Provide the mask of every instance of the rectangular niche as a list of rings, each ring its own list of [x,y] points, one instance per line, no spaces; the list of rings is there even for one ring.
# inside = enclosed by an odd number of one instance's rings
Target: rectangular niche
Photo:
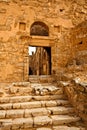
[[[54,31],[60,33],[61,33],[61,26],[59,24],[58,26],[54,25]]]
[[[20,22],[19,25],[19,30],[23,30],[22,31],[26,30],[26,23],[22,22]]]

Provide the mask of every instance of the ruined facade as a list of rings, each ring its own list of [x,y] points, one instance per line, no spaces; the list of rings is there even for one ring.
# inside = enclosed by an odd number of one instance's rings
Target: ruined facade
[[[19,1],[21,0],[1,0],[0,3],[0,35],[0,82],[4,82],[23,81],[27,81],[29,76],[29,61],[28,48],[30,45],[33,46],[50,47],[51,49],[51,74],[58,74],[63,71],[70,61],[72,62],[74,58],[75,59],[79,60],[78,55],[79,55],[81,59],[81,62],[83,62],[82,57],[80,54],[87,56],[86,51],[87,44],[86,43],[86,27],[81,27],[84,29],[76,29],[75,34],[72,34],[72,30],[75,28],[83,22],[87,20],[87,1],[85,0],[76,1],[66,0],[68,1],[62,0],[64,1],[56,0],[50,1],[46,0],[44,1],[40,0],[40,1],[36,0],[30,1],[32,0]],[[75,37],[72,35],[76,36],[75,40],[77,42],[73,42],[72,37]],[[35,30],[37,30],[37,26],[38,24],[38,28],[37,35],[35,35]],[[84,59],[84,62],[86,62],[86,59]],[[84,41],[81,40],[84,39]]]
[[[3,103],[18,101],[25,101],[26,93],[29,97],[29,94],[32,90],[26,88],[26,81],[29,81],[29,75],[50,75],[53,77],[49,78],[44,80],[39,78],[39,81],[47,81],[49,84],[49,79],[52,82],[56,82],[57,86],[62,87],[62,94],[66,93],[68,96],[70,101],[74,107],[78,115],[87,123],[87,65],[87,0],[46,0],[0,0],[0,83],[12,82],[13,84],[5,89],[3,92],[4,89],[0,90],[1,97],[0,102]],[[35,53],[29,56],[29,47],[31,46],[37,48]],[[11,108],[21,109],[21,105],[15,104],[17,105],[11,104]],[[41,100],[44,99],[43,96],[48,92],[43,90],[44,94],[40,92]],[[23,100],[20,98],[14,100],[15,96],[20,96],[20,95],[24,96]],[[5,114],[1,113],[1,118],[6,118]],[[34,94],[38,95],[38,92],[33,91],[34,96]],[[11,116],[8,112],[7,119]],[[53,91],[52,95],[49,93],[51,96],[55,96]],[[18,82],[18,87],[14,82]],[[9,98],[10,93],[13,97]],[[26,110],[26,106],[24,103],[24,107]],[[22,117],[24,117],[24,113],[22,113]],[[31,125],[33,128],[33,120]],[[14,112],[13,117],[14,117],[16,112]],[[13,127],[12,130],[17,129]],[[30,83],[28,82],[29,87],[30,87]],[[3,108],[4,109],[7,111],[7,108]],[[7,95],[9,97],[3,97]],[[30,101],[35,98],[38,98],[34,97]],[[50,90],[52,87],[50,85]],[[25,118],[27,115],[25,113]],[[2,85],[2,83],[0,87],[4,85]],[[26,101],[27,102],[28,98]],[[26,129],[26,124],[25,127]],[[1,108],[2,109],[2,105]]]

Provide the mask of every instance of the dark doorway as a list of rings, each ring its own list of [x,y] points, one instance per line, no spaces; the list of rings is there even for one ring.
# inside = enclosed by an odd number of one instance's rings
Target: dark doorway
[[[51,75],[51,47],[35,47],[36,49],[36,51],[35,51],[30,54],[29,55],[29,75]]]

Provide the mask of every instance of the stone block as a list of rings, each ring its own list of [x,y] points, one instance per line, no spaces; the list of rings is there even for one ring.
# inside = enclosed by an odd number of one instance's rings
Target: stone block
[[[34,117],[34,125],[35,127],[40,126],[48,125],[52,125],[52,119],[50,117],[46,116],[36,116],[38,117]]]
[[[0,110],[0,119],[5,118],[6,114],[6,111]]]
[[[45,101],[46,107],[48,107],[57,106],[57,102],[55,101]]]
[[[20,103],[14,103],[13,105],[13,109],[20,109],[21,107]]]
[[[61,106],[57,107],[47,107],[47,109],[49,112],[50,110],[53,115],[58,115],[63,114],[61,115],[70,113],[74,112],[74,109],[72,108],[66,107],[68,108],[64,107],[59,107]]]
[[[5,110],[12,109],[12,104],[10,103],[8,104],[0,104],[0,110]]]
[[[55,116],[51,116],[53,124],[54,125],[61,125],[73,122],[79,121],[81,119],[78,117],[74,117],[66,115],[53,115]]]
[[[19,118],[17,117],[23,118],[24,112],[24,110],[7,110],[6,114],[6,118]]]
[[[30,102],[20,103],[20,107],[23,109],[32,108],[37,108],[41,107],[41,102],[39,101],[35,101],[37,102]]]
[[[69,126],[71,127],[67,126],[53,126],[53,130],[85,130],[85,128],[77,127]]]
[[[42,116],[40,115],[44,116],[42,115],[48,115],[49,113],[46,108],[36,108],[34,109],[26,109],[25,112],[25,117],[27,117],[31,115],[34,117],[37,116]]]
[[[62,106],[70,104],[69,103],[69,101],[67,100],[56,100],[58,106],[62,105]]]
[[[0,103],[6,103],[10,102],[10,98],[8,97],[2,97],[4,98],[0,98]]]
[[[24,115],[25,118],[30,117],[32,116],[31,111],[28,109],[26,109]]]
[[[23,102],[27,102],[32,100],[32,96],[13,96],[15,97],[10,97],[9,101],[10,100],[9,102],[14,103]]]
[[[13,120],[12,128],[14,128],[19,127],[17,128],[21,127],[21,130],[23,126],[24,129],[28,128],[33,127],[33,119],[31,118],[18,118]]]
[[[33,119],[34,118],[28,118],[24,119],[24,128],[31,128],[29,127],[33,128],[33,122],[34,124]]]

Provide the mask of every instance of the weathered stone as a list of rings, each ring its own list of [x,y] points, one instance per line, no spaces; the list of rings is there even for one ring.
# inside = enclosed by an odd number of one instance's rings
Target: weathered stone
[[[39,117],[34,117],[34,125],[35,127],[38,126],[51,125],[52,123],[52,119],[50,117],[46,116],[37,116]]]
[[[69,101],[65,100],[58,100],[56,101],[58,106],[62,105],[65,106],[63,105],[68,105],[69,103]]]
[[[5,118],[6,114],[6,111],[1,110],[0,113],[0,119]]]
[[[36,109],[26,109],[25,112],[25,117],[31,116],[35,117],[36,116],[40,116],[43,115],[41,116],[47,115],[50,113],[45,109],[47,108],[36,108],[38,109],[34,108]]]
[[[26,129],[32,127],[33,127],[33,119],[31,118],[18,118],[20,119],[15,119],[13,120],[12,129],[21,127],[22,129],[22,127]]]
[[[12,104],[10,103],[8,104],[0,104],[0,110],[3,110],[12,109]]]
[[[32,96],[31,95],[29,96],[22,96],[10,97],[10,99],[9,99],[11,103],[16,102],[14,103],[21,102],[27,102],[32,100]]]
[[[13,105],[13,109],[20,109],[21,107],[20,103],[14,103]]]
[[[85,128],[72,127],[64,126],[55,126],[54,125],[53,130],[59,130],[57,129],[62,130],[85,130]]]
[[[72,108],[59,107],[50,107],[52,108],[48,107],[47,106],[47,110],[52,112],[49,113],[53,113],[51,114],[56,115],[60,114],[58,115],[63,114],[67,114],[69,112],[70,113],[74,112],[74,109]]]
[[[27,109],[28,108],[37,108],[41,107],[41,102],[37,101],[35,102],[30,102],[20,103],[20,107],[23,108]]]
[[[0,97],[4,96],[4,91],[0,89]]]
[[[24,110],[7,110],[6,114],[6,118],[15,118],[19,117],[22,118],[24,114]]]
[[[45,106],[48,107],[57,106],[57,102],[55,101],[45,101]]]
[[[75,79],[71,81],[75,81],[70,83],[72,84],[68,84],[70,85],[65,87],[65,91],[67,94],[71,103],[73,104],[74,108],[78,115],[82,117],[82,119],[86,121],[87,116],[86,111],[86,107],[85,107],[87,103],[86,101],[87,95],[86,88],[85,84],[86,86],[85,82],[86,84],[86,80],[84,76],[79,76],[75,78],[73,78]]]
[[[72,117],[64,115],[57,115],[59,116],[53,115],[55,116],[51,116],[53,124],[54,125],[59,125],[63,124],[61,125],[68,123],[79,121],[81,119],[78,117]]]

